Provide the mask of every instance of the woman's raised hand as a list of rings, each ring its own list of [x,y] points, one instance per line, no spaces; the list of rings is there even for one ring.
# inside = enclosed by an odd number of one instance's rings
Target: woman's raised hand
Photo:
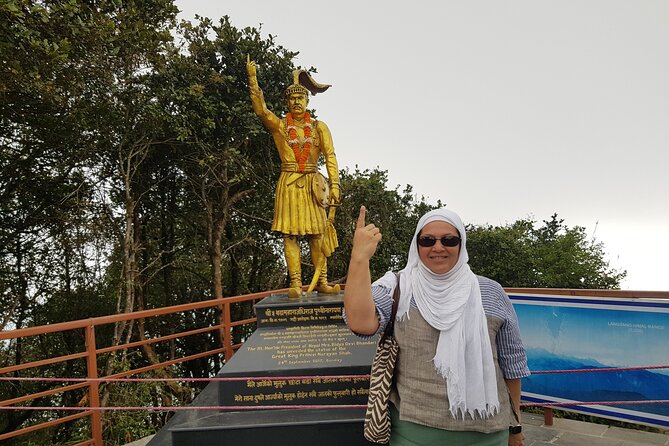
[[[359,215],[356,224],[356,229],[354,234],[352,251],[351,254],[351,260],[368,261],[373,256],[382,237],[382,235],[378,227],[373,224],[369,224],[365,225],[366,210],[365,206],[361,206]]]

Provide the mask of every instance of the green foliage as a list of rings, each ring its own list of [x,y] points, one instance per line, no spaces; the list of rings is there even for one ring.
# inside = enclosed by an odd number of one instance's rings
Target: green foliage
[[[491,278],[508,287],[570,288],[617,289],[627,272],[611,269],[604,259],[604,248],[602,243],[588,238],[583,227],[577,226],[570,228],[555,214],[538,228],[535,221],[528,219],[521,219],[505,226],[471,226],[467,228],[469,261],[471,267],[474,272]]]
[[[146,437],[157,432],[156,426],[163,423],[156,423],[155,415],[148,411],[112,411],[103,413],[103,427],[104,437],[110,444],[121,445]],[[107,385],[110,397],[107,402],[107,406],[124,407],[139,407],[164,404],[169,405],[179,405],[179,401],[162,401],[165,384],[147,383],[111,383]],[[126,361],[119,370],[130,370],[131,363]]]

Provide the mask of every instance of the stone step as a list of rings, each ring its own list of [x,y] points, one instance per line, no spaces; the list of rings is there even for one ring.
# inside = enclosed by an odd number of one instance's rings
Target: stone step
[[[373,444],[365,440],[362,433],[365,409],[341,408],[343,409],[292,409],[258,410],[239,412],[222,412],[170,427],[173,446],[186,446],[210,444],[233,444],[237,445],[250,444],[268,444],[274,446],[315,445],[322,446],[369,446]]]

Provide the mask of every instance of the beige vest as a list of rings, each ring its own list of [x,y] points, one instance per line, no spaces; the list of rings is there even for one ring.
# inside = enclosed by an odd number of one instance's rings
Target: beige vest
[[[508,429],[508,426],[516,424],[510,406],[508,390],[499,365],[496,338],[497,333],[503,322],[501,319],[486,316],[496,373],[500,411],[494,417],[486,419],[472,418],[468,415],[462,420],[453,418],[449,410],[446,381],[437,373],[432,359],[435,355],[439,332],[427,323],[416,308],[410,308],[408,318],[395,322],[395,335],[399,345],[399,353],[394,373],[394,386],[391,393],[390,399],[400,412],[400,419],[442,429],[460,431],[475,431],[487,433]]]

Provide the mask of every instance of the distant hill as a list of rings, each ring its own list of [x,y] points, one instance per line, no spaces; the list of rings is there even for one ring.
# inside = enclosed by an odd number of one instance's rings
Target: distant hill
[[[642,400],[669,399],[669,376],[645,370],[633,370],[631,371],[614,371],[583,373],[563,373],[543,375],[533,375],[523,380],[523,390],[528,392],[581,401],[619,401]],[[559,356],[542,349],[528,349],[527,353],[530,370],[553,370],[607,368],[611,366],[601,364],[594,360],[584,360],[576,358]],[[617,407],[669,416],[669,404],[645,404],[643,405],[621,405]]]

